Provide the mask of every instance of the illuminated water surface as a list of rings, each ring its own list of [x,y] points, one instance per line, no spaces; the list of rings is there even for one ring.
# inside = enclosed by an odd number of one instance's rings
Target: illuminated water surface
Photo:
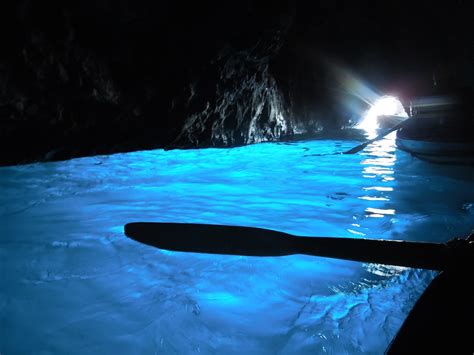
[[[240,257],[166,252],[136,243],[123,235],[123,224],[134,221],[191,222],[265,227],[299,235],[400,239],[442,242],[454,236],[465,236],[474,226],[474,168],[431,165],[393,148],[393,136],[369,147],[357,155],[317,155],[346,150],[359,143],[355,141],[316,141],[285,144],[261,144],[239,148],[175,151],[160,150],[77,159],[63,162],[0,168],[0,284],[0,352],[4,354],[25,353],[115,354],[186,353],[222,354],[243,353],[275,354],[314,353],[382,353],[398,330],[407,313],[433,276],[432,272],[373,264],[366,264],[298,255],[274,258]]]

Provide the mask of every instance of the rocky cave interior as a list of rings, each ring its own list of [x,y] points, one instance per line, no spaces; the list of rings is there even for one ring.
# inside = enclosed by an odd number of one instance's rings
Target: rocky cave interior
[[[157,148],[230,147],[266,141],[314,137],[349,128],[369,104],[353,93],[338,68],[359,78],[375,92],[393,94],[403,100],[452,87],[473,86],[473,58],[472,25],[468,1],[454,1],[447,5],[422,4],[406,6],[400,3],[319,1],[264,4],[256,1],[198,2],[173,1],[87,0],[76,2],[19,0],[2,3],[2,52],[0,59],[0,165],[68,159],[72,157]]]

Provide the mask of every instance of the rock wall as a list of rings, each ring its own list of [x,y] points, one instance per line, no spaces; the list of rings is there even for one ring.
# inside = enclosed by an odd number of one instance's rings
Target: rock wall
[[[259,7],[252,1],[243,4],[239,2],[192,4],[185,2],[119,1],[115,2],[86,0],[78,4],[55,1],[44,3],[21,0],[14,4],[3,5],[4,23],[15,32],[4,35],[5,50],[0,60],[0,164],[61,159],[77,156],[157,147],[232,146],[279,138],[283,134],[291,134],[291,123],[284,113],[285,105],[269,69],[269,59],[276,54],[284,41],[285,32],[291,22],[291,13],[287,8]]]
[[[273,140],[294,133],[293,126],[288,113],[287,107],[274,78],[269,71],[269,59],[276,52],[282,41],[277,36],[271,40],[266,39],[251,48],[239,50],[229,47],[222,49],[218,55],[210,64],[201,77],[189,84],[179,103],[173,109],[173,114],[178,117],[187,117],[179,134],[172,144],[181,147],[195,146],[199,147],[214,146],[224,147],[241,145]]]
[[[430,13],[420,26],[419,19],[399,6],[391,8],[325,1],[309,4],[291,2],[266,6],[254,0],[243,1],[189,3],[185,1],[86,0],[79,2],[17,0],[0,3],[1,24],[8,30],[0,32],[0,165],[62,159],[79,156],[162,147],[227,147],[319,132],[326,129],[340,129],[354,123],[354,114],[363,111],[368,105],[343,87],[326,63],[333,60],[350,72],[357,73],[375,92],[399,92],[401,96],[408,97],[430,89],[436,71],[438,81],[472,85],[472,40],[451,36],[468,30],[470,21],[461,20],[468,14],[459,3],[454,15],[462,18],[455,25],[439,30],[440,18]],[[412,36],[421,26],[425,37],[434,29],[432,37],[421,40]],[[434,11],[433,6],[420,8],[424,11]],[[445,16],[449,13],[443,8],[438,12]],[[395,18],[401,26],[392,27]]]

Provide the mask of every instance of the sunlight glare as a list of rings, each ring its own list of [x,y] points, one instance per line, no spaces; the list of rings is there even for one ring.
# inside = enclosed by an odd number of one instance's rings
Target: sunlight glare
[[[408,117],[401,103],[396,97],[390,96],[383,96],[375,102],[372,106],[366,113],[361,123],[357,127],[363,129],[367,131],[373,131],[379,128],[378,117],[384,115],[388,115],[404,117]]]

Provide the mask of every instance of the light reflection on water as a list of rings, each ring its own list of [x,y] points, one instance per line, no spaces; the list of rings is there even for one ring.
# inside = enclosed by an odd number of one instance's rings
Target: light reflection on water
[[[152,353],[316,353],[325,351],[334,353],[383,352],[416,299],[434,274],[429,272],[375,264],[365,264],[298,255],[278,258],[260,258],[178,253],[157,250],[128,240],[123,234],[123,224],[134,221],[194,222],[264,227],[301,235],[441,241],[467,234],[472,227],[474,194],[472,168],[438,166],[419,161],[395,149],[392,136],[372,144],[359,154],[318,156],[314,155],[347,150],[358,143],[353,141],[318,141],[287,144],[263,144],[233,149],[138,152],[0,169],[0,266],[3,290],[0,294],[0,317],[5,334],[0,341],[0,353],[58,352],[63,353]]]
[[[394,173],[394,166],[396,162],[396,158],[395,139],[396,133],[394,132],[382,139],[375,142],[367,147],[363,154],[368,157],[360,162],[363,168],[362,172],[362,176],[369,179],[369,186],[364,186],[362,190],[376,192],[369,195],[365,195],[358,198],[369,201],[379,201],[390,202],[390,195],[388,192],[394,193],[394,187],[396,183],[395,179],[391,178]],[[366,217],[375,218],[379,218],[394,215],[396,210],[393,208],[380,208],[377,203],[377,207],[367,206],[365,210]]]

